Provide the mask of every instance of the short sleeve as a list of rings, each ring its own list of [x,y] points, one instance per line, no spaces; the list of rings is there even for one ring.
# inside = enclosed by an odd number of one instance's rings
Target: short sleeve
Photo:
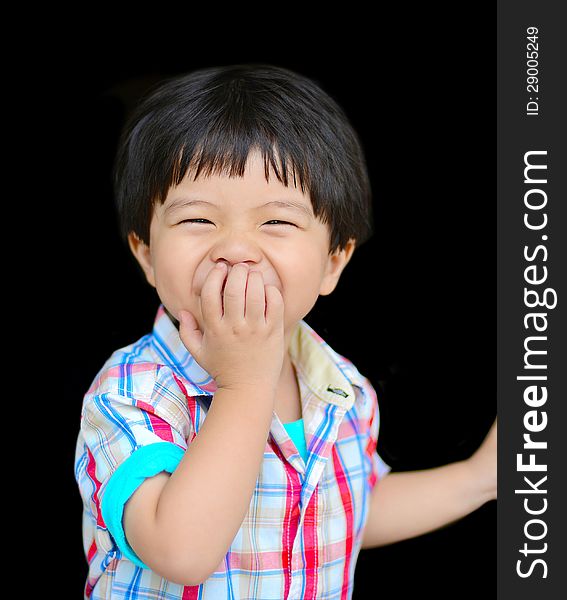
[[[376,483],[384,477],[391,471],[391,467],[386,463],[378,453],[376,449],[380,427],[380,415],[377,395],[376,392],[368,380],[366,380],[365,385],[368,396],[371,400],[371,409],[369,423],[369,438],[367,450],[372,462],[372,467],[369,479],[370,488],[372,489]]]
[[[148,568],[137,556],[127,541],[123,526],[123,516],[125,504],[132,495],[145,480],[162,472],[173,473],[183,456],[183,450],[174,444],[167,442],[158,442],[139,448],[119,466],[109,479],[101,506],[102,517],[110,533],[123,554],[135,564],[144,568]]]
[[[83,444],[85,458],[80,462],[82,473],[76,474],[84,504],[96,525],[97,531],[110,534],[105,542],[116,546],[122,554],[138,566],[148,568],[135,554],[126,539],[122,524],[124,505],[145,479],[164,471],[172,473],[180,462],[187,448],[188,439],[192,438],[191,420],[186,409],[186,400],[182,397],[175,399],[175,394],[169,389],[166,403],[160,395],[167,393],[158,384],[159,393],[142,396],[135,393],[125,394],[98,390],[85,396],[81,421],[80,438]]]

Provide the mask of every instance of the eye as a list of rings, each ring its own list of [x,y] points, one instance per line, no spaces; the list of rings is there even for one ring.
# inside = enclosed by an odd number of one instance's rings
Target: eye
[[[288,225],[293,227],[297,227],[296,225],[290,222],[279,220],[270,220],[263,224],[268,225]]]
[[[188,223],[207,224],[212,224],[212,222],[206,219],[200,218],[197,218],[193,219],[185,219],[181,221],[180,220],[180,224],[184,223]]]

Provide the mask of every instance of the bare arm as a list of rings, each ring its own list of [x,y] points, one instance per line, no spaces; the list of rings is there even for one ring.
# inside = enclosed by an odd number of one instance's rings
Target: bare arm
[[[254,389],[243,393],[230,390],[221,390],[216,393],[202,428],[171,477],[164,473],[148,480],[136,491],[126,506],[124,520],[125,531],[130,544],[139,556],[148,566],[168,579],[188,585],[200,583],[219,564],[235,536],[247,512],[259,471],[272,418],[273,390]]]
[[[389,544],[424,534],[451,523],[474,511],[488,501],[496,498],[496,421],[482,445],[471,458],[439,467],[418,471],[388,474],[374,486],[362,548],[370,548]]]
[[[123,521],[127,540],[141,560],[157,573],[171,581],[185,585],[196,585],[205,580],[221,562],[245,517],[258,476],[272,419],[276,388],[284,356],[283,304],[279,290],[270,286],[265,287],[260,272],[248,274],[248,266],[240,264],[233,267],[227,277],[225,269],[213,268],[203,287],[201,303],[204,323],[202,332],[192,314],[180,313],[180,336],[196,360],[214,377],[218,387],[203,426],[172,475],[162,473],[145,481],[126,504]],[[226,277],[224,296],[221,288]]]

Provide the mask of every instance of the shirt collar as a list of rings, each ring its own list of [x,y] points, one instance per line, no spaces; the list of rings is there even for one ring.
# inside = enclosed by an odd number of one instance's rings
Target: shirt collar
[[[318,396],[330,403],[350,408],[354,400],[354,391],[351,386],[363,387],[364,379],[352,363],[334,351],[305,321],[300,320],[290,340],[290,356],[293,363],[300,371],[306,382]],[[167,365],[192,386],[187,392],[194,395],[212,395],[216,390],[215,381],[194,359],[182,342],[177,328],[166,311],[164,306],[160,304],[154,323],[152,338],[153,348],[163,363]]]
[[[357,370],[352,363],[334,351],[303,319],[299,323],[290,340],[290,357],[297,370],[298,368],[308,386],[321,398],[330,403],[349,409],[355,400],[354,386],[363,388],[364,378]]]

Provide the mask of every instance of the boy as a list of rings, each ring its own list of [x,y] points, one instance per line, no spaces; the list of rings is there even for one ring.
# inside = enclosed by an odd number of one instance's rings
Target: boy
[[[374,389],[349,361],[335,352],[303,321],[319,296],[332,293],[355,248],[370,236],[371,208],[370,188],[360,144],[342,111],[314,82],[284,69],[260,65],[241,65],[203,70],[164,83],[142,102],[125,127],[116,162],[116,196],[123,235],[161,302],[152,333],[111,355],[85,396],[76,459],[76,474],[84,505],[84,541],[89,567],[85,598],[203,598],[274,599],[351,598],[356,561],[361,547],[373,547],[416,536],[458,519],[496,497],[496,428],[469,460],[421,472],[393,473],[376,452],[380,416]]]

